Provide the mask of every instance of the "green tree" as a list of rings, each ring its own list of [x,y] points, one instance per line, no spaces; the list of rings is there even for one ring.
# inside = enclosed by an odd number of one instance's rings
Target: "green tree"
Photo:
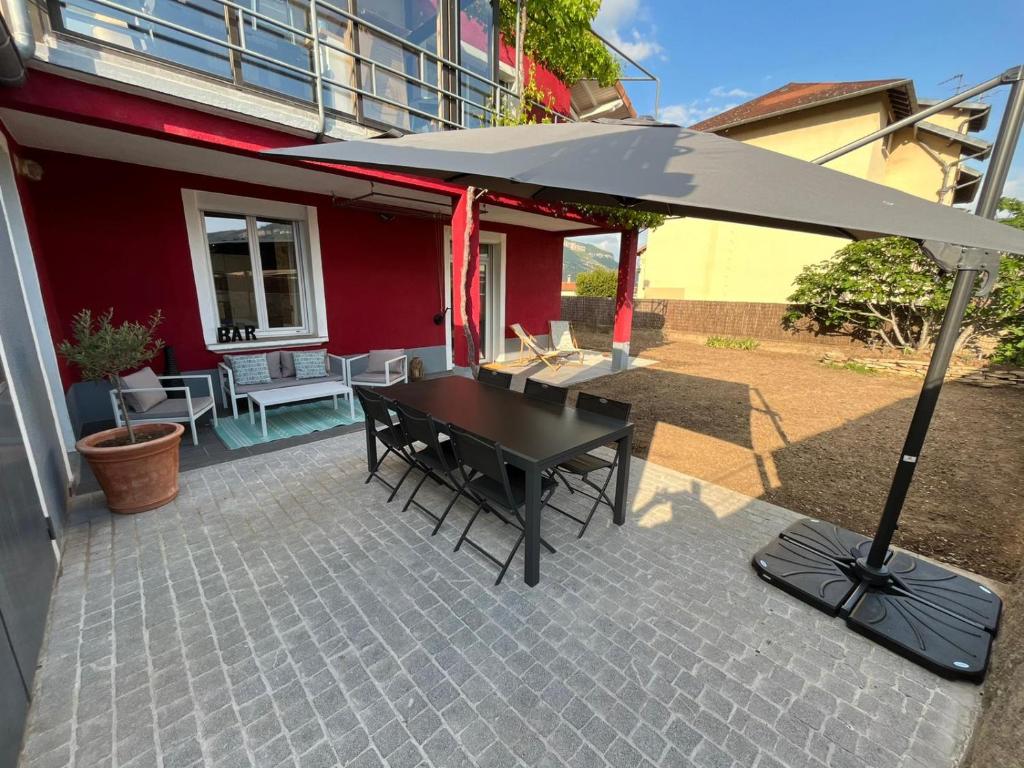
[[[520,7],[526,14],[520,25],[524,28],[523,52],[550,70],[566,83],[572,85],[582,79],[596,79],[604,86],[612,85],[622,75],[619,63],[601,41],[591,33],[591,25],[600,8],[601,0],[521,0]],[[500,0],[500,30],[507,43],[513,47],[516,43],[516,0]]]
[[[805,267],[797,277],[786,322],[791,326],[803,317],[812,320],[823,330],[846,332],[863,339],[905,351],[924,351],[933,344],[951,290],[953,277],[942,273],[916,243],[905,238],[892,237],[851,243],[823,262]],[[1003,335],[1019,321],[1024,310],[1024,260],[1006,256],[1002,261],[997,285],[988,296],[972,300],[956,344],[958,350],[979,335]]]
[[[1024,230],[1024,201],[1010,197],[1002,197],[998,204],[998,213],[1003,215],[999,220],[1000,222],[1016,228]]]
[[[576,279],[576,295],[591,297],[612,297],[616,295],[618,276],[616,271],[602,268],[598,268],[592,271],[579,274]]]
[[[130,442],[135,443],[136,437],[123,396],[120,374],[137,368],[157,354],[164,345],[163,341],[154,337],[156,328],[162,320],[162,314],[158,309],[146,323],[126,322],[116,326],[112,323],[113,309],[108,310],[94,320],[91,310],[83,309],[72,319],[72,333],[74,341],[63,340],[58,348],[58,353],[69,362],[78,366],[83,378],[87,380],[107,380],[113,386],[122,411]]]

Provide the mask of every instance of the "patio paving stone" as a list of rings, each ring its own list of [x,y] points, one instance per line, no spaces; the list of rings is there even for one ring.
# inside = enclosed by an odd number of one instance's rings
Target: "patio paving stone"
[[[619,530],[601,513],[579,542],[575,526],[552,512],[544,516],[544,535],[559,551],[542,555],[542,583],[532,590],[522,584],[522,553],[499,588],[491,565],[471,551],[451,552],[470,510],[459,506],[435,538],[428,518],[385,502],[386,489],[366,484],[363,435],[347,434],[184,472],[180,497],[160,510],[136,516],[111,517],[95,495],[78,498],[54,599],[20,766],[162,766],[391,766],[587,766],[673,766],[954,768],[981,706],[979,687],[941,679],[847,631],[843,625],[764,585],[749,566],[750,554],[798,517],[794,513],[635,459],[627,524]],[[512,529],[485,517],[478,534],[485,545],[508,548]],[[428,482],[420,496],[429,507],[443,506],[446,496]],[[584,500],[561,492],[557,503],[581,511]]]

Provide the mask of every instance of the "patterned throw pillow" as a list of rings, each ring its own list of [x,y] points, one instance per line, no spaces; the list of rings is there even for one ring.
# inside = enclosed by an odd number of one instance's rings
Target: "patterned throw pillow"
[[[297,351],[293,353],[293,357],[296,379],[302,379],[317,378],[326,376],[326,354],[325,350],[319,350],[315,351]]]
[[[265,384],[271,381],[267,358],[265,354],[258,354],[254,355],[234,355],[231,363],[236,384],[243,385]]]

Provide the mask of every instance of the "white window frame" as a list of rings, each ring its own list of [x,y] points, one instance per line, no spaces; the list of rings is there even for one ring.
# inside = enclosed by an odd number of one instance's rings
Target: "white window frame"
[[[325,294],[316,207],[248,197],[186,189],[182,189],[182,199],[204,339],[207,349],[217,352],[233,350],[256,349],[328,342]],[[216,293],[204,219],[205,213],[296,221],[296,255],[302,301],[303,323],[301,328],[259,329],[256,342],[219,343],[217,339],[217,329],[220,324],[217,307]],[[262,286],[262,275],[256,254],[252,254],[254,266],[254,285]],[[256,298],[259,316],[266,318],[265,295],[257,290]],[[250,242],[257,242],[252,222],[248,222]]]
[[[498,246],[496,270],[490,277],[492,290],[488,300],[496,322],[490,323],[489,344],[494,353],[491,358],[481,358],[481,362],[501,362],[509,359],[505,346],[507,238],[504,233],[480,230],[479,235],[479,243]],[[445,320],[445,340],[446,368],[451,371],[454,367],[453,342],[451,324],[451,318],[458,309],[452,306],[452,228],[447,224],[444,228],[444,240],[445,244],[443,273],[444,279],[445,305],[452,314]]]

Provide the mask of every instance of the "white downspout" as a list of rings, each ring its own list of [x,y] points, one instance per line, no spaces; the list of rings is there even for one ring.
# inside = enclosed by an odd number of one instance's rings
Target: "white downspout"
[[[26,64],[35,54],[35,42],[27,0],[3,0],[4,15],[16,48],[22,60]]]

